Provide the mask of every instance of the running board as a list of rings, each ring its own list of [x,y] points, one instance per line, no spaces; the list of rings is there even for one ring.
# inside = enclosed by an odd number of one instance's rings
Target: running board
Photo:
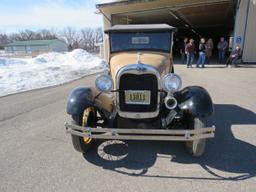
[[[215,126],[210,127],[191,130],[174,130],[152,129],[131,129],[109,128],[100,128],[82,127],[77,125],[65,123],[66,132],[76,136],[85,137],[96,139],[104,139],[135,140],[142,140],[177,141],[191,141],[201,139],[209,138],[213,138],[215,134],[214,135],[215,130]]]

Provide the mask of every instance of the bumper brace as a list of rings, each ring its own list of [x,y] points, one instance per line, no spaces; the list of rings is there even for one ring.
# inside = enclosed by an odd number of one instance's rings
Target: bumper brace
[[[96,139],[109,139],[132,140],[152,140],[175,141],[190,141],[207,138],[214,138],[215,126],[193,130],[174,130],[152,129],[129,129],[107,128],[99,128],[83,127],[71,124],[66,123],[65,125],[67,133],[78,136],[82,137],[86,137]]]

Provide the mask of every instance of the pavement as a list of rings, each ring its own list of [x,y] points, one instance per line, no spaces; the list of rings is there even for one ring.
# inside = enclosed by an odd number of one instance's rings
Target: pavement
[[[242,191],[251,192],[256,191],[256,103],[256,68],[252,66],[246,66],[238,68],[225,68],[221,66],[213,66],[203,69],[188,69],[181,65],[175,67],[176,73],[180,74],[183,80],[183,87],[189,85],[199,85],[205,87],[209,92],[215,104],[215,115],[208,120],[209,125],[217,125],[216,138],[208,140],[206,152],[202,158],[194,158],[187,154],[183,144],[179,142],[133,141],[122,143],[100,142],[95,145],[92,151],[84,156],[73,149],[70,136],[65,133],[64,122],[69,121],[70,117],[65,112],[67,97],[70,91],[76,86],[93,84],[95,75],[84,78],[64,85],[21,93],[0,98],[0,192],[29,191],[38,192],[45,191],[85,191],[129,191],[133,192],[148,191],[165,191],[215,191]],[[116,160],[117,155],[120,159]]]

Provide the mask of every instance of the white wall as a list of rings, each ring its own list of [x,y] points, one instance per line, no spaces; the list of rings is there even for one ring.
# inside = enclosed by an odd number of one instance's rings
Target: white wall
[[[256,62],[256,38],[255,40],[256,32],[256,0],[240,0],[240,5],[238,9],[236,14],[236,18],[234,34],[234,45],[233,49],[236,45],[239,45],[242,49],[243,53],[243,57],[242,57],[244,62]]]
[[[109,61],[109,40],[107,35],[105,33],[104,36],[104,52],[103,50],[104,59],[107,61]],[[111,27],[111,23],[107,18],[111,19],[111,15],[107,15],[107,13],[104,17],[102,14],[103,20],[103,29],[106,30],[110,28]]]
[[[246,36],[244,43],[244,51],[243,58],[245,62],[255,62],[256,64],[256,0],[250,0],[248,18],[247,25],[245,33],[245,38]]]

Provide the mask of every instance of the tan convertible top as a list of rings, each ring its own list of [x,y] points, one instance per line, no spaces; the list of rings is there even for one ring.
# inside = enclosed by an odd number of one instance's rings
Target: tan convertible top
[[[105,33],[114,32],[131,32],[148,31],[176,31],[176,28],[171,26],[167,24],[145,24],[141,25],[133,24],[131,25],[116,25],[106,30]]]

